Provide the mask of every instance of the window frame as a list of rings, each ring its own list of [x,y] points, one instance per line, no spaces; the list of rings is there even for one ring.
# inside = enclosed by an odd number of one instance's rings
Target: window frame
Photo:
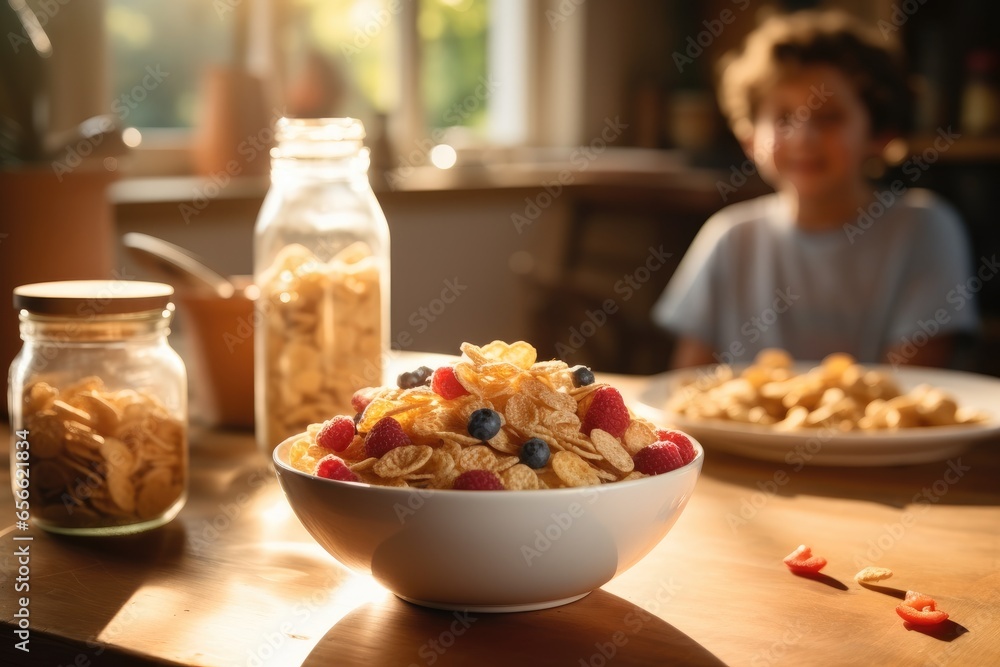
[[[586,5],[582,5],[555,30],[547,17],[558,5],[557,0],[492,0],[490,10],[490,32],[487,38],[487,77],[515,83],[498,86],[491,96],[491,109],[501,109],[505,120],[497,124],[492,112],[482,146],[474,147],[488,150],[573,144],[580,131],[583,78],[582,58]],[[390,142],[404,154],[404,147],[427,146],[430,132],[425,127],[421,86],[421,40],[418,27],[420,0],[398,0],[398,31],[399,103],[387,117]],[[183,128],[139,127],[143,138],[122,168],[125,177],[196,175],[193,156],[199,127]],[[284,24],[279,0],[245,0],[232,6],[247,12],[248,30],[256,42],[250,50],[251,67],[262,80],[266,91],[281,91],[283,51],[275,46]],[[515,49],[516,58],[500,58]],[[279,98],[277,108],[284,104]]]

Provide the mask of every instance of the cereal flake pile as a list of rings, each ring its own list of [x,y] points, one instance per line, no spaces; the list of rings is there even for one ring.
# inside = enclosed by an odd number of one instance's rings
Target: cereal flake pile
[[[958,405],[953,397],[941,389],[923,383],[904,393],[889,375],[874,369],[867,369],[846,353],[831,354],[805,373],[794,373],[792,357],[782,349],[767,349],[760,352],[753,363],[737,374],[729,365],[717,365],[711,377],[695,380],[675,393],[667,403],[667,411],[698,420],[722,420],[770,426],[776,430],[793,431],[805,428],[828,428],[840,431],[880,431],[907,428],[972,424],[986,421],[989,417],[979,411]]]
[[[177,502],[184,492],[187,472],[187,433],[185,424],[177,418],[152,394],[130,390],[110,391],[97,376],[90,376],[61,388],[50,382],[37,380],[26,388],[23,398],[24,427],[30,439],[32,508],[42,517],[64,526],[89,527],[123,525],[156,518]]]
[[[289,461],[296,469],[328,478],[387,486],[479,490],[522,490],[586,486],[635,479],[676,469],[692,461],[696,453],[690,440],[681,432],[662,430],[629,412],[617,389],[595,381],[589,368],[571,367],[559,360],[536,362],[536,350],[528,343],[495,341],[483,347],[466,343],[461,346],[464,356],[459,362],[432,370],[424,367],[399,375],[397,386],[360,390],[353,399],[356,416],[340,415],[310,427],[291,447]]]
[[[348,407],[357,382],[354,378],[370,376],[373,371],[381,372],[381,325],[380,268],[368,244],[357,242],[344,249],[326,263],[302,245],[291,244],[282,249],[257,282],[261,290],[259,303],[265,314],[261,331],[266,381],[263,385],[267,419],[265,423],[267,440],[279,440],[302,431],[308,424]]]

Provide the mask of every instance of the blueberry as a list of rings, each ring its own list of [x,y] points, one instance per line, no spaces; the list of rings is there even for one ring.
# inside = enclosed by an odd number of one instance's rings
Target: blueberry
[[[548,462],[550,455],[550,450],[548,445],[545,441],[538,438],[531,438],[522,445],[519,458],[520,462],[534,469],[539,469],[544,467]]]
[[[468,422],[468,431],[471,436],[480,440],[486,441],[495,436],[499,431],[501,427],[501,417],[496,411],[486,408],[475,410],[471,415]]]
[[[413,371],[408,371],[401,374],[397,377],[397,384],[400,389],[408,389],[428,384],[434,369],[422,366]]]
[[[575,387],[580,387],[592,384],[595,380],[595,377],[592,371],[588,368],[584,366],[577,366],[573,371],[573,378]]]
[[[354,415],[353,419],[355,426],[355,431],[357,434],[357,426],[359,423],[363,415],[363,412],[359,412]]]

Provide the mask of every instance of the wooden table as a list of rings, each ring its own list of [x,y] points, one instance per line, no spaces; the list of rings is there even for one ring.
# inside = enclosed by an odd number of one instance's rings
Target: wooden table
[[[0,507],[7,508],[2,537],[3,664],[48,665],[424,665],[751,665],[997,665],[1000,655],[1000,442],[987,443],[950,462],[880,469],[803,468],[753,461],[709,451],[701,480],[687,509],[666,539],[635,567],[578,602],[549,610],[506,615],[462,614],[426,609],[400,601],[367,577],[348,572],[316,545],[294,517],[250,434],[197,430],[192,434],[190,499],[179,517],[161,529],[130,538],[74,539],[49,535],[36,528],[16,532],[7,471],[0,485]],[[936,631],[907,630],[893,610],[905,588],[932,594],[953,619]],[[19,594],[13,590],[18,568],[15,547],[30,543],[30,655],[13,650],[12,620]],[[822,577],[811,579],[791,575],[780,560],[800,543],[807,543],[830,561]],[[870,561],[896,572],[884,593],[864,589],[853,581],[853,574]],[[644,385],[641,378],[607,377],[633,396]],[[32,535],[32,542],[13,542],[15,536]]]

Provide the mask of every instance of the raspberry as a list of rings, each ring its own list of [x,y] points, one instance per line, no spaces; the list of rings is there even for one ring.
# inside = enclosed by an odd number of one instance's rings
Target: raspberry
[[[671,442],[677,445],[685,464],[689,463],[695,458],[696,453],[689,437],[680,431],[660,429],[656,431],[658,441],[663,442]]]
[[[435,370],[432,377],[432,390],[439,395],[446,399],[451,399],[470,394],[459,382],[455,374],[453,366],[442,366]]]
[[[396,420],[391,417],[383,417],[374,425],[365,438],[364,448],[366,457],[380,458],[389,451],[395,448],[412,444],[410,439]]]
[[[618,438],[623,436],[630,422],[630,417],[621,395],[614,387],[601,387],[595,391],[593,397],[587,410],[581,428],[582,432],[589,435],[594,428],[599,428]]]
[[[356,474],[346,465],[344,461],[335,455],[331,454],[321,459],[317,464],[316,475],[323,478],[344,481],[356,482],[360,481]]]
[[[635,470],[648,475],[655,475],[671,471],[681,467],[685,464],[679,447],[674,442],[657,442],[643,448],[634,455]]]
[[[453,484],[453,489],[464,490],[503,490],[504,488],[498,476],[493,471],[478,469],[464,472],[457,477]]]
[[[467,429],[471,436],[483,441],[487,441],[497,435],[501,427],[501,416],[495,411],[488,408],[482,408],[474,411],[469,418]]]
[[[342,415],[338,415],[325,422],[316,436],[316,443],[322,447],[338,452],[341,452],[349,446],[355,434],[355,425],[354,420],[350,417]]]
[[[816,573],[826,566],[827,562],[825,558],[813,555],[810,547],[801,544],[797,549],[783,559],[783,561],[790,570],[795,573]]]
[[[357,413],[363,412],[368,405],[379,392],[381,389],[374,387],[367,387],[358,390],[352,395],[351,404]]]

